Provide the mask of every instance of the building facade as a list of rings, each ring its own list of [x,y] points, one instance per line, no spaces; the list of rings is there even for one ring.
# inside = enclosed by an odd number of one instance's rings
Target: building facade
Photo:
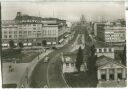
[[[114,59],[115,57],[114,52],[114,48],[106,47],[102,48],[96,48],[96,53],[94,53],[98,56],[96,57],[99,57],[103,55]]]
[[[98,40],[111,44],[116,44],[125,43],[126,37],[125,39],[126,35],[126,27],[124,19],[123,21],[121,20],[116,20],[118,21],[108,22],[95,22],[93,25],[94,36],[96,36]]]
[[[97,71],[97,77],[99,82],[98,87],[105,87],[105,86],[109,87],[109,86],[111,87],[116,86],[114,87],[121,86],[125,86],[125,80],[127,79],[126,76],[126,72],[127,74],[126,69],[127,71],[126,67],[127,66],[125,66],[113,59],[105,56],[100,56],[97,61],[98,70]]]
[[[119,27],[115,26],[117,27],[113,26],[115,27],[105,27],[105,42],[109,43],[113,43],[111,44],[115,43],[116,44],[121,43],[125,43],[126,37],[125,39],[126,35],[126,28],[124,27]]]
[[[8,41],[10,40],[14,40],[15,44],[16,44],[20,41],[22,41],[24,45],[24,46],[31,45],[42,46],[43,44],[50,45],[55,45],[61,43],[59,42],[62,38],[63,40],[64,35],[67,31],[67,27],[66,20],[61,20],[57,18],[46,18],[38,17],[34,16],[24,15],[20,12],[17,12],[17,15],[14,20],[8,21],[2,21],[2,41],[4,46],[8,45]]]
[[[106,40],[104,40],[105,36],[104,33],[105,35],[104,30],[105,32],[104,26],[105,28],[105,23],[94,23],[94,34],[99,40],[104,41]]]
[[[70,52],[66,53],[62,53],[61,55],[62,63],[62,72],[65,73],[71,73],[79,71],[76,69],[76,54],[72,53],[68,53]],[[80,72],[81,71],[85,72],[87,70],[87,66],[86,63],[82,63],[80,68]]]

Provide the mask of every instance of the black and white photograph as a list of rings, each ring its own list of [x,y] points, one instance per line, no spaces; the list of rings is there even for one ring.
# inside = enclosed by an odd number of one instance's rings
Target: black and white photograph
[[[87,0],[83,1],[77,0],[74,1],[70,0],[64,0],[59,2],[58,0],[28,1],[8,1],[4,0],[6,1],[1,2],[1,16],[0,37],[1,35],[0,42],[1,72],[2,88],[127,88],[127,72],[126,49],[126,15],[125,13],[128,9],[125,5],[125,1],[119,0],[107,0],[103,1],[99,0],[97,1],[93,0],[89,1]]]

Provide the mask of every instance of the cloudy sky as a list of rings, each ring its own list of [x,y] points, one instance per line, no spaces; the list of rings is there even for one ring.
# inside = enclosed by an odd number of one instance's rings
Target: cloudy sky
[[[113,19],[124,18],[125,9],[124,4],[123,2],[2,2],[2,19],[5,20],[10,20],[15,18],[17,12],[19,11],[23,13],[24,14],[32,15],[33,16],[50,17],[57,17],[63,19],[65,19],[71,21],[76,21],[80,19],[81,14],[85,15],[85,17],[88,21],[91,17],[91,20],[97,20],[102,17],[102,18],[104,17],[108,19]]]

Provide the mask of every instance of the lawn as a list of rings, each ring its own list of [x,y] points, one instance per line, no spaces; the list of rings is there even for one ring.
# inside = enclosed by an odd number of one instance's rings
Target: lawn
[[[38,56],[38,52],[25,52],[25,53],[23,52],[19,52],[15,51],[9,52],[9,50],[5,50],[7,51],[3,51],[2,58],[2,62],[8,62],[15,61],[15,59],[17,63],[26,63],[31,62],[34,58]]]
[[[96,76],[92,76],[95,74],[87,75],[87,73],[85,72],[82,72],[78,73],[67,73],[63,74],[65,75],[65,78],[69,86],[71,86],[73,88],[79,88],[92,87],[96,87],[97,85],[97,81],[94,77]]]

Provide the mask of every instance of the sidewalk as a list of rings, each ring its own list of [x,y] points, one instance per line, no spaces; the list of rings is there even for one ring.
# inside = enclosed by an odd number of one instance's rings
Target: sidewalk
[[[10,63],[2,63],[2,72],[3,78],[2,76],[3,81],[2,84],[16,84],[20,79],[25,71],[26,67],[27,69],[28,63],[12,63],[8,62]],[[10,65],[15,69],[11,72],[9,71],[9,67]]]
[[[33,61],[29,63],[26,69],[26,70],[23,75],[21,79],[18,83],[17,87],[19,88],[20,87],[25,87],[25,88],[29,87],[29,81],[31,80],[29,80],[32,73],[35,67],[40,60],[41,60],[47,55],[53,51],[54,50],[47,50],[46,52],[39,55],[39,60],[37,56]]]

